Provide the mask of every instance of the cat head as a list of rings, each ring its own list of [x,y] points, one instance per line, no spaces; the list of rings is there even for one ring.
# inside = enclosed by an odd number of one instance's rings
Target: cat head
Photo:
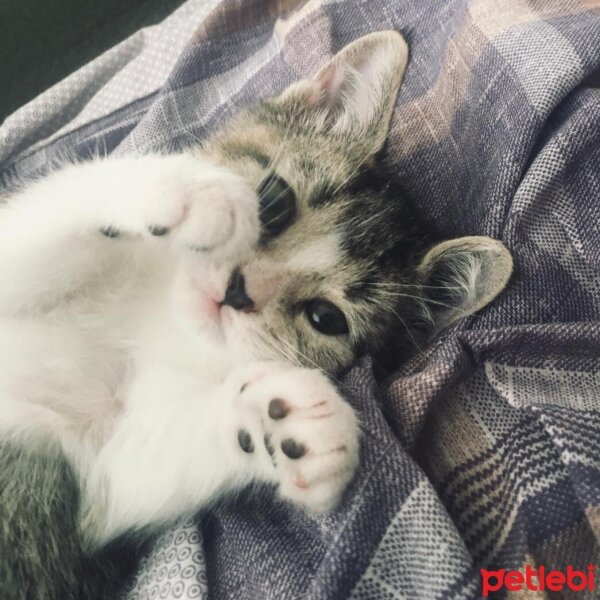
[[[361,352],[377,353],[402,339],[407,347],[419,346],[426,336],[487,305],[505,287],[512,269],[511,256],[500,242],[484,237],[469,237],[428,245],[425,233],[402,198],[393,193],[378,172],[378,156],[385,143],[397,94],[407,64],[408,49],[400,34],[389,31],[370,34],[348,45],[311,79],[297,82],[276,97],[246,110],[208,141],[204,149],[213,159],[245,177],[259,193],[262,234],[256,250],[228,273],[223,294],[222,322],[228,347],[248,358],[276,358],[336,373],[347,368]]]

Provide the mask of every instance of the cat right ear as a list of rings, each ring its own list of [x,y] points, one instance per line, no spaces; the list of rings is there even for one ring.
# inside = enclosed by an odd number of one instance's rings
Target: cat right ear
[[[313,79],[297,82],[284,91],[275,101],[295,106],[316,123],[328,128],[331,132],[344,137],[348,146],[358,145],[367,156],[376,154],[382,147],[386,139],[396,98],[408,61],[408,46],[401,35],[394,31],[382,31],[363,36],[345,47],[320,69]]]
[[[513,260],[509,251],[500,241],[488,237],[472,236],[447,241],[437,244],[426,253],[417,269],[419,278],[433,318],[435,332],[440,331],[459,319],[475,312],[487,305],[504,289],[510,278],[513,268]]]

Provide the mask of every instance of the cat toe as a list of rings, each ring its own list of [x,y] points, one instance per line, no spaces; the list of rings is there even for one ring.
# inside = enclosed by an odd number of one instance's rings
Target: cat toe
[[[211,186],[205,185],[187,194],[185,215],[172,233],[173,241],[180,247],[190,250],[215,262],[236,261],[247,254],[256,243],[259,235],[258,202],[255,192],[240,178],[229,174],[223,176]]]
[[[314,512],[321,512],[333,508],[338,502],[344,490],[354,475],[358,462],[358,422],[354,411],[343,399],[328,378],[317,370],[295,368],[278,369],[269,372],[261,371],[241,387],[238,400],[245,410],[252,410],[263,431],[263,443],[259,453],[270,460],[272,468],[270,474],[272,481],[278,483],[281,496]],[[249,442],[238,437],[239,444],[243,449]]]
[[[156,225],[150,225],[148,228],[150,234],[156,237],[160,237],[164,236],[169,232],[169,228],[164,226]]]
[[[122,233],[116,228],[111,226],[108,226],[100,228],[100,233],[106,237],[109,238],[115,238],[119,237]]]

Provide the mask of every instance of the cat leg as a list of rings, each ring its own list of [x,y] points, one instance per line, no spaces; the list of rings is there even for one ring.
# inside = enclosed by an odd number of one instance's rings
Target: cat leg
[[[226,169],[214,165],[200,155],[189,152],[170,156],[127,157],[101,160],[67,166],[12,197],[0,210],[0,311],[14,313],[39,302],[47,303],[87,284],[103,272],[135,262],[134,247],[140,250],[136,240],[151,240],[154,247],[163,248],[171,247],[191,249],[215,262],[247,251],[258,239],[258,207],[256,195],[243,179]]]
[[[353,410],[342,398],[326,376],[318,371],[271,363],[259,363],[232,374],[222,385],[200,392],[194,380],[155,370],[134,386],[127,411],[120,419],[117,429],[85,476],[82,529],[91,546],[100,545],[127,531],[160,525],[197,511],[222,496],[256,481],[278,485],[281,496],[312,511],[323,511],[334,507],[354,473],[358,460],[358,422]]]

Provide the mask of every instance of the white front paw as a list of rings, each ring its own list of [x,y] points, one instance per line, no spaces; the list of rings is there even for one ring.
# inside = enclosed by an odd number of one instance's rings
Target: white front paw
[[[261,363],[240,387],[237,404],[240,414],[237,442],[241,452],[246,452],[251,458],[268,464],[269,478],[277,482],[282,496],[315,512],[321,512],[334,508],[353,476],[358,463],[359,433],[358,421],[352,408],[340,395],[332,383],[318,370],[286,367],[278,364]]]
[[[230,258],[246,254],[258,240],[259,229],[258,212],[258,202],[256,194],[242,178],[231,173],[224,171],[208,178],[202,177],[179,182],[170,197],[155,202],[148,207],[147,221],[150,234],[156,236],[167,236],[177,246],[209,256],[213,261],[222,258]]]
[[[148,237],[159,238],[172,246],[194,252],[207,257],[212,261],[233,260],[246,254],[257,242],[260,230],[257,194],[244,179],[229,170],[206,162],[203,158],[189,154],[161,157],[148,157],[136,159],[127,186],[122,192],[127,198],[115,211],[116,223],[108,223],[100,230],[109,237],[118,237],[131,231]]]

